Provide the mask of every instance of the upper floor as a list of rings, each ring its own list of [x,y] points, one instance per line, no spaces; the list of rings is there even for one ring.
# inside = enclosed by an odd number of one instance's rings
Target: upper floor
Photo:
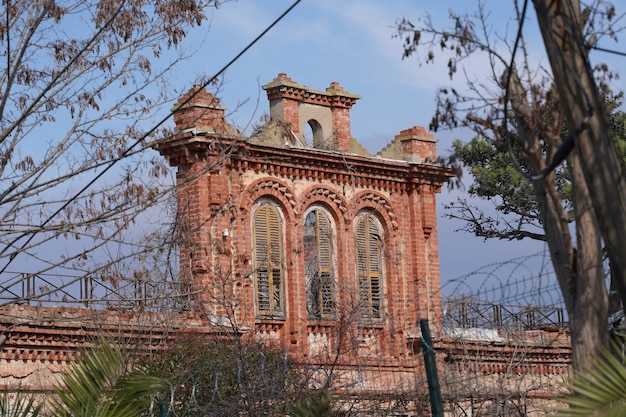
[[[252,328],[306,356],[347,347],[337,340],[338,330],[356,333],[354,352],[374,352],[390,357],[408,357],[419,318],[428,318],[436,327],[441,321],[441,301],[436,219],[436,195],[453,173],[436,163],[436,139],[419,126],[400,131],[378,155],[369,154],[350,133],[350,111],[359,98],[334,82],[325,91],[313,90],[282,74],[264,86],[269,102],[269,120],[246,138],[226,122],[220,100],[196,86],[179,99],[174,111],[175,134],[155,147],[177,170],[178,217],[183,238],[181,246],[181,278],[197,296],[197,307],[220,323],[226,321],[239,328]]]

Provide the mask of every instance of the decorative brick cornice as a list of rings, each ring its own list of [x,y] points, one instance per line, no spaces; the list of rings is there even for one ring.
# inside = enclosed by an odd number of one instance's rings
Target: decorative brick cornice
[[[272,175],[315,180],[329,180],[337,184],[356,185],[372,189],[403,190],[408,190],[423,184],[433,186],[437,190],[455,175],[451,169],[431,164],[414,164],[404,161],[383,159],[309,148],[276,148],[253,144],[241,143],[241,145],[231,153],[229,163],[240,169],[262,172]]]
[[[391,225],[395,231],[399,226],[397,221],[397,217],[389,201],[383,196],[375,193],[368,192],[359,196],[355,201],[354,206],[357,207],[364,204],[367,205],[377,206],[382,208],[381,214],[386,214],[389,218]]]
[[[451,365],[456,363],[461,371],[469,369],[487,374],[512,372],[517,373],[531,373],[547,375],[552,374],[567,374],[571,367],[571,348],[566,337],[562,340],[546,341],[539,343],[527,340],[522,337],[512,341],[510,340],[498,342],[488,341],[473,341],[445,338],[439,339],[433,342],[434,349],[445,357],[445,362]]]
[[[305,195],[303,199],[303,204],[307,204],[308,201],[313,200],[319,200],[315,198],[320,196],[326,198],[333,203],[334,203],[341,213],[346,213],[348,209],[342,196],[338,195],[333,189],[321,186],[317,186],[312,189],[308,191]]]
[[[361,97],[357,95],[346,92],[337,82],[334,82],[324,91],[315,90],[292,81],[286,74],[282,73],[272,81],[262,87],[267,93],[269,101],[284,98],[296,100],[301,102],[329,107],[351,108]]]
[[[10,305],[0,309],[0,332],[4,340],[0,345],[0,361],[49,362],[70,362],[76,360],[78,351],[93,346],[99,335],[122,340],[129,344],[135,344],[147,352],[163,350],[178,332],[185,332],[191,329],[201,333],[212,331],[202,320],[163,315],[156,313],[129,313],[112,310],[60,307],[32,307],[25,305]],[[173,326],[165,326],[169,322]]]

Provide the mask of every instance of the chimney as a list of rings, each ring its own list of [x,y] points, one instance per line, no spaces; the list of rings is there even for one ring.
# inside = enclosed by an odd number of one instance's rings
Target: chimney
[[[394,137],[401,142],[402,158],[403,159],[409,162],[421,163],[436,160],[436,145],[437,141],[433,135],[426,131],[425,127],[419,126],[415,126],[402,131]]]
[[[174,120],[177,132],[195,130],[196,133],[200,132],[215,133],[220,134],[225,132],[225,122],[224,113],[226,108],[220,105],[220,101],[205,89],[198,86],[195,86],[179,99],[173,109]]]

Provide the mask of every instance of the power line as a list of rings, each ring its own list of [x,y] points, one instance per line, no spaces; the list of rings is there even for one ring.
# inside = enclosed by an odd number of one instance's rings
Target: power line
[[[508,105],[510,89],[510,85],[516,54],[518,50],[519,44],[522,39],[523,27],[526,16],[528,4],[528,0],[525,0],[523,5],[521,17],[520,16],[518,29],[511,56],[510,63],[508,67],[505,89],[503,119],[504,140],[506,145],[515,169],[525,177],[528,178],[528,174],[522,169],[513,151],[511,140],[509,137],[508,120]]]
[[[190,102],[200,90],[214,83],[218,77],[232,65],[263,37],[301,2],[301,0],[297,0],[245,47],[213,76],[201,85],[201,89],[196,90],[192,94],[179,104],[129,147],[117,158],[113,160],[98,174],[59,208],[48,217],[45,221],[41,223],[37,230],[30,233],[23,233],[12,241],[9,246],[12,246],[20,240],[30,234],[30,236],[20,247],[20,249],[11,254],[8,261],[0,271],[0,274],[4,273],[16,257],[34,238],[49,222],[64,210],[75,200],[93,185],[119,161],[127,156],[141,143],[151,134],[166,122],[173,114],[177,110]]]
[[[610,49],[599,47],[595,45],[591,45],[590,48],[595,50],[621,56],[625,56],[626,58],[626,52],[618,51]]]

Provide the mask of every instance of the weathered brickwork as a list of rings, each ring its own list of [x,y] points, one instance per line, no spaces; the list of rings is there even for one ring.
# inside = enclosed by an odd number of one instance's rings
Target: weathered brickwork
[[[417,390],[423,394],[425,384],[418,321],[425,317],[430,323],[442,376],[453,382],[466,372],[488,382],[484,392],[501,387],[508,375],[531,375],[524,396],[545,396],[547,376],[567,376],[570,359],[566,333],[520,334],[508,341],[466,340],[444,336],[443,329],[436,205],[436,195],[453,175],[452,171],[436,164],[436,139],[419,125],[401,131],[378,155],[370,155],[350,134],[350,111],[360,98],[333,81],[326,90],[312,90],[281,74],[265,86],[271,119],[247,138],[228,125],[220,101],[202,88],[194,87],[174,105],[175,134],[154,146],[177,171],[177,189],[180,241],[180,280],[192,299],[192,312],[186,315],[154,316],[142,323],[136,316],[79,310],[14,307],[0,311],[0,375],[4,385],[14,387],[25,380],[32,389],[47,390],[59,371],[100,331],[130,333],[155,349],[163,348],[177,331],[195,331],[210,336],[212,330],[226,325],[235,332],[254,334],[289,351],[295,360],[322,365],[332,360],[346,383],[372,398]],[[476,392],[445,393],[450,403],[464,404]],[[82,318],[98,315],[98,323]],[[309,127],[314,138],[305,136]]]
[[[185,132],[184,125],[177,125],[178,134],[156,147],[179,171],[179,215],[187,221],[192,241],[184,248],[181,258],[181,275],[188,278],[207,314],[219,316],[224,310],[216,300],[225,276],[237,289],[237,316],[242,327],[254,329],[266,339],[280,342],[294,357],[321,363],[330,357],[328,353],[340,351],[340,366],[386,370],[370,381],[369,388],[384,391],[391,385],[416,384],[423,379],[423,367],[419,353],[418,320],[427,317],[435,335],[439,333],[442,321],[436,207],[436,195],[453,173],[436,164],[436,139],[422,127],[416,126],[402,131],[377,155],[365,155],[350,133],[350,110],[360,97],[347,92],[336,82],[323,92],[300,85],[284,74],[264,86],[270,102],[271,121],[251,137],[229,136],[227,131],[202,134]],[[254,244],[252,219],[256,206],[268,202],[279,211],[284,255],[284,312],[277,317],[262,316],[256,309]],[[307,278],[304,228],[307,212],[319,206],[330,216],[333,230],[332,261],[336,315],[334,319],[312,318],[307,310]],[[355,224],[362,213],[372,213],[382,228],[382,317],[369,323],[347,313],[360,301]],[[467,345],[462,341],[441,337],[436,344],[450,371],[503,375],[511,369],[507,363],[519,350],[485,341]],[[526,341],[543,348],[524,349],[525,362],[514,370],[529,375],[567,374],[569,360],[566,334],[557,333],[540,342]],[[324,141],[310,143],[304,135],[306,124],[324,131]],[[458,362],[458,352],[473,352],[469,361]],[[338,333],[354,335],[354,341],[339,340]],[[270,132],[269,126],[280,126]]]
[[[304,215],[310,207],[321,206],[332,216],[334,244],[334,286],[338,289],[337,304],[347,306],[354,302],[357,287],[354,221],[363,212],[374,213],[382,227],[384,243],[382,281],[384,319],[376,324],[375,348],[387,358],[408,357],[406,334],[414,331],[419,317],[429,318],[434,327],[441,322],[441,307],[436,220],[436,194],[451,175],[449,170],[430,163],[435,157],[435,139],[422,128],[409,129],[398,136],[407,160],[394,160],[354,155],[349,151],[351,142],[349,110],[359,97],[348,93],[336,82],[323,93],[299,85],[282,73],[275,80],[265,86],[276,118],[285,124],[283,146],[268,146],[243,137],[225,137],[226,131],[205,132],[201,127],[190,133],[188,114],[194,114],[203,124],[205,116],[191,111],[197,101],[204,109],[208,94],[202,91],[185,104],[185,117],[176,117],[178,134],[159,145],[158,150],[179,168],[179,214],[189,229],[190,241],[181,254],[181,270],[198,292],[212,293],[217,277],[234,274],[247,300],[254,300],[251,223],[255,204],[265,199],[276,204],[282,217],[285,261],[284,265],[286,314],[278,320],[271,320],[282,343],[296,354],[309,355],[310,332],[319,324],[307,317],[304,260],[302,251]],[[299,135],[303,122],[299,119],[298,106],[303,104],[331,108],[333,132],[326,132],[336,145],[329,150],[290,145],[290,135]],[[249,320],[244,325],[251,327],[267,324],[267,319],[255,316],[252,306],[241,308]],[[217,314],[216,306],[206,308]]]
[[[112,309],[97,310],[93,309],[66,307],[36,307],[20,304],[0,307],[0,390],[21,390],[46,393],[52,391],[53,385],[60,382],[61,372],[77,359],[79,350],[93,346],[100,334],[122,341],[131,346],[140,346],[144,354],[153,354],[167,348],[176,334],[190,332],[208,335],[212,330],[193,314],[160,314],[148,312],[123,312]]]

